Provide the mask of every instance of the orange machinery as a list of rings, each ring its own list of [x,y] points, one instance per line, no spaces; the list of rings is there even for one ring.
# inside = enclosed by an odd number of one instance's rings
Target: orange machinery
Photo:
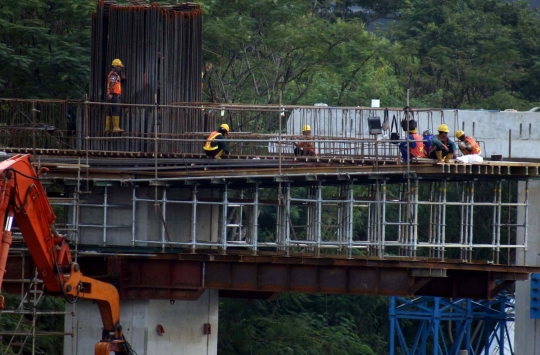
[[[18,155],[0,163],[0,215],[4,217],[4,229],[0,246],[0,288],[1,288],[5,272],[9,249],[12,241],[11,226],[15,219],[31,255],[42,279],[46,290],[49,294],[62,295],[68,302],[73,303],[80,299],[87,299],[95,301],[99,308],[103,324],[102,340],[96,344],[95,355],[108,355],[112,352],[123,355],[130,355],[133,351],[123,336],[122,329],[119,323],[120,313],[118,292],[114,286],[82,275],[78,264],[72,261],[71,253],[66,238],[60,235],[55,231],[54,224],[56,218],[39,178],[46,168],[41,168],[37,174],[31,164],[32,155]],[[0,308],[4,307],[4,298],[0,295]]]

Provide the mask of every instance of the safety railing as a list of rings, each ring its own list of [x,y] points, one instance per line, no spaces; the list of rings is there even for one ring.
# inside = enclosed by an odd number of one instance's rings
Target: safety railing
[[[318,156],[327,157],[396,157],[398,153],[397,141],[389,141],[391,131],[399,132],[401,141],[407,138],[399,124],[393,130],[391,123],[394,117],[398,123],[406,116],[402,109],[367,108],[353,107],[338,108],[315,106],[263,106],[216,104],[141,105],[121,104],[120,126],[125,132],[115,133],[104,129],[110,104],[84,101],[59,101],[0,99],[0,146],[7,148],[24,148],[56,150],[72,150],[94,152],[134,152],[167,153],[202,153],[202,147],[208,135],[222,123],[228,123],[232,133],[227,137],[233,153],[243,155],[293,155],[293,142],[313,142]],[[444,120],[444,113],[440,111],[412,111],[408,117],[415,117],[421,130],[433,130],[433,126]],[[367,119],[379,116],[382,126],[381,134],[371,135]],[[310,126],[311,134],[303,137],[302,131],[306,125]]]

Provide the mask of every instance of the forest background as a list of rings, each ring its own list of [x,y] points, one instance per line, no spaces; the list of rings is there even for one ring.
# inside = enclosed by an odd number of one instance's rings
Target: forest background
[[[338,106],[368,106],[372,98],[380,99],[383,106],[404,107],[406,90],[410,89],[411,107],[423,107],[527,110],[540,104],[540,13],[524,1],[478,0],[200,0],[204,12],[203,35],[205,82],[203,97],[207,101],[254,104],[277,104],[281,92],[283,103],[311,105],[320,102]],[[388,299],[381,297],[340,296],[284,294],[274,301],[223,300],[220,306],[219,354],[388,354]],[[96,10],[96,0],[1,0],[0,5],[0,98],[82,99],[89,88],[91,14]],[[59,345],[45,340],[38,344],[48,354],[61,354]],[[49,307],[62,307],[62,303],[50,302]],[[9,323],[9,317],[2,317],[1,324]]]

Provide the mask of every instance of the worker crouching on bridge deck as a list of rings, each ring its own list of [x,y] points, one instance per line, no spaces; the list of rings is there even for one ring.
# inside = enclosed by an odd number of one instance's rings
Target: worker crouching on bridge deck
[[[113,131],[115,133],[120,133],[125,131],[120,128],[120,99],[122,92],[122,83],[126,80],[124,75],[121,72],[123,67],[124,67],[120,59],[114,59],[112,62],[112,69],[109,73],[107,79],[107,101],[111,103],[108,108],[108,113],[106,116],[105,129],[105,133],[111,132],[111,119],[112,117]]]
[[[204,144],[203,149],[208,157],[212,157],[215,159],[221,159],[221,155],[224,153],[228,155],[229,151],[227,145],[226,145],[224,136],[228,134],[230,130],[228,124],[222,124],[217,131],[212,132],[207,139],[206,143]]]
[[[295,156],[317,156],[314,146],[314,142],[294,142],[294,152]],[[311,127],[308,125],[304,125],[302,129],[302,138],[307,140],[311,139]]]
[[[409,143],[407,149],[407,142],[401,142],[399,145],[400,151],[404,162],[406,162],[410,159],[414,157],[425,157],[425,147],[422,141],[423,138],[417,132],[417,125],[416,121],[412,120],[409,123]]]
[[[479,155],[481,154],[481,150],[478,143],[476,141],[473,137],[467,136],[466,136],[464,131],[460,130],[458,130],[455,134],[456,138],[459,139],[458,146],[461,151],[463,155]]]
[[[437,159],[438,162],[444,162],[448,163],[455,155],[457,149],[456,145],[452,140],[448,138],[448,134],[449,130],[447,124],[441,124],[438,128],[439,135],[434,135],[432,140],[430,149],[429,158],[433,159]]]

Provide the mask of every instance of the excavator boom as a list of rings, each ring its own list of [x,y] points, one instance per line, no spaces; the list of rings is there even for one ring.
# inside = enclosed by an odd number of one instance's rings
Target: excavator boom
[[[103,333],[102,340],[95,346],[95,355],[109,355],[112,351],[116,354],[127,355],[131,354],[131,348],[124,338],[120,324],[119,294],[114,286],[82,275],[78,264],[73,262],[67,239],[56,232],[54,225],[56,218],[39,178],[40,174],[47,169],[42,168],[37,175],[32,165],[30,155],[18,155],[0,163],[0,216],[4,216],[4,228],[0,245],[0,289],[2,284],[10,246],[12,241],[11,228],[14,219],[26,243],[47,292],[56,295],[62,295],[69,303],[73,303],[80,299],[94,300],[99,308],[103,324]],[[0,308],[3,308],[3,297],[0,295]]]

